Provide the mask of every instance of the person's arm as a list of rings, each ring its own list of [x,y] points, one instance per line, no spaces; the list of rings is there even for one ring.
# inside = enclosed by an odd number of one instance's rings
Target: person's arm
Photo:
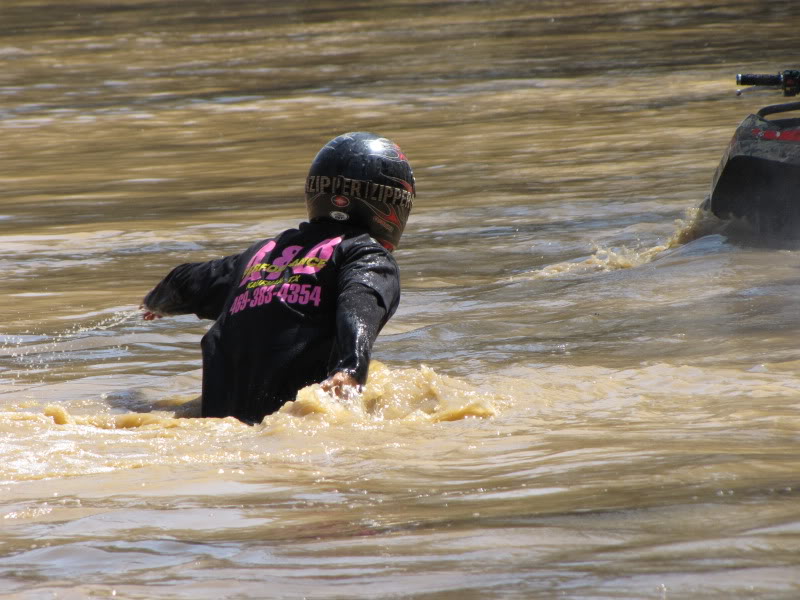
[[[366,383],[372,347],[380,330],[389,318],[389,309],[384,306],[376,292],[363,284],[356,283],[351,285],[340,295],[337,308],[336,337],[336,352],[337,360],[329,373],[330,377],[322,387],[340,388],[344,386],[361,386]]]
[[[339,296],[337,301],[335,360],[329,371],[329,377],[322,384],[323,389],[341,395],[345,386],[361,386],[366,383],[373,344],[382,328],[396,310],[400,296],[399,273],[395,261],[384,249],[369,245],[355,250],[343,268],[339,278]]]
[[[221,312],[236,273],[236,264],[239,254],[202,263],[188,263],[177,266],[145,296],[142,302],[143,318],[149,320],[169,315],[194,314],[201,318],[216,319]]]

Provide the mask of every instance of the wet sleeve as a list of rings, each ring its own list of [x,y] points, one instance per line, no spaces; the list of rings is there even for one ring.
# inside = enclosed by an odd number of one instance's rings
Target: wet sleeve
[[[239,254],[202,263],[186,263],[176,267],[146,295],[143,302],[144,308],[164,315],[195,314],[200,318],[217,319],[221,313],[236,274],[236,265]]]
[[[400,293],[399,271],[393,258],[382,248],[368,247],[355,250],[340,273],[336,320],[336,361],[328,375],[341,371],[351,375],[362,385],[366,382],[372,347],[380,331],[395,311],[399,303]]]

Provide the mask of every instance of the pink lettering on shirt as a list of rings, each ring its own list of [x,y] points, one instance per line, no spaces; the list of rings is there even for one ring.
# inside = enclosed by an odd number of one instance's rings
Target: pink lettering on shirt
[[[335,249],[342,241],[344,237],[340,236],[338,237],[324,240],[315,246],[305,255],[304,259],[319,258],[315,265],[304,264],[300,266],[293,267],[294,274],[312,274],[317,272],[323,268],[332,255]]]
[[[259,269],[254,269],[255,265],[261,264],[265,256],[275,248],[276,244],[275,240],[269,240],[255,253],[246,266],[244,273],[245,274],[239,286],[243,285],[249,281],[253,281],[261,279],[261,273]]]

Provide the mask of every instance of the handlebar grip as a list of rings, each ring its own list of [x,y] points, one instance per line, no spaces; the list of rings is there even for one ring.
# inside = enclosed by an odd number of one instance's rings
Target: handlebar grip
[[[778,86],[782,85],[782,77],[780,74],[776,75],[764,74],[738,74],[736,80],[738,85],[748,85],[771,86]]]

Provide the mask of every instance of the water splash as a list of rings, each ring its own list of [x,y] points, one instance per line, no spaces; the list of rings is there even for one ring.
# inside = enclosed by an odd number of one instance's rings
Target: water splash
[[[120,307],[112,309],[113,313],[97,321],[76,323],[65,330],[54,334],[27,331],[17,334],[3,336],[0,340],[0,357],[9,359],[10,364],[6,370],[6,376],[0,382],[0,394],[24,391],[42,385],[41,375],[49,372],[54,362],[62,361],[75,351],[85,351],[103,346],[105,353],[118,354],[124,347],[124,339],[108,334],[138,316],[139,311],[132,307]],[[90,316],[93,317],[109,311],[100,311],[86,315],[67,317],[72,319]]]
[[[439,374],[424,365],[419,368],[393,370],[378,361],[373,361],[370,367],[369,380],[362,393],[339,400],[326,393],[316,384],[300,390],[295,401],[287,403],[280,409],[279,414],[304,417],[312,415],[319,419],[335,422],[358,420],[375,422],[397,420],[439,422],[460,420],[471,417],[484,418],[494,417],[507,399],[498,394],[479,390],[465,381]]]
[[[569,274],[570,275],[613,271],[623,269],[635,268],[651,262],[666,251],[673,249],[705,236],[730,232],[731,222],[721,220],[709,211],[698,208],[691,208],[686,211],[685,219],[676,220],[676,230],[663,244],[641,248],[630,248],[626,246],[607,248],[595,245],[593,254],[587,258],[557,263],[530,273],[515,276],[513,280],[528,279],[541,279]]]
[[[69,349],[67,342],[85,337],[97,332],[111,330],[139,316],[139,310],[129,307],[114,309],[113,314],[94,323],[88,324],[76,324],[61,332],[55,333],[44,343],[26,344],[30,341],[39,342],[49,337],[45,334],[27,331],[20,334],[0,336],[0,356],[20,357],[26,355],[65,350]],[[65,318],[76,319],[75,315]],[[89,313],[95,315],[101,312]]]
[[[287,403],[277,412],[264,418],[261,426],[269,429],[303,421],[310,426],[338,424],[360,426],[395,421],[439,423],[474,418],[494,418],[511,399],[495,391],[482,390],[463,380],[443,375],[426,366],[406,369],[392,369],[373,359],[368,382],[361,393],[354,393],[343,399],[334,397],[323,391],[317,383],[301,389],[294,400]],[[63,405],[47,405],[42,412],[55,426],[86,426],[102,429],[167,429],[198,426],[206,427],[215,422],[239,422],[234,419],[200,419],[200,398],[184,394],[162,399],[148,407],[142,407],[143,412],[133,412],[117,415],[106,414],[74,415]]]

